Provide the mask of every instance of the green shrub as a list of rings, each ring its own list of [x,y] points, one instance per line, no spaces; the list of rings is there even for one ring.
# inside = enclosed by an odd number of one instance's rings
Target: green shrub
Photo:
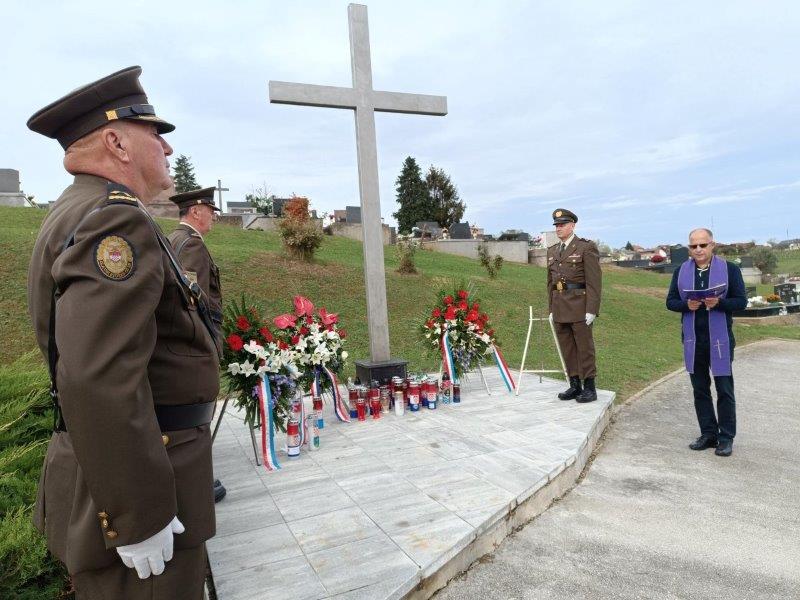
[[[285,218],[279,225],[281,235],[284,246],[291,257],[308,262],[312,261],[314,254],[322,243],[323,233],[315,221],[311,220],[308,211],[308,199],[294,196],[284,207]]]
[[[501,255],[496,255],[492,258],[489,254],[487,243],[483,243],[478,246],[478,252],[480,264],[485,268],[490,278],[491,279],[495,279],[499,273],[499,272],[502,267],[504,259]]]

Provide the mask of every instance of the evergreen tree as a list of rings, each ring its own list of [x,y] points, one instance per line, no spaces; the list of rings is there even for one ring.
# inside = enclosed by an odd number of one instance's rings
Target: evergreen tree
[[[625,246],[625,249],[629,251],[633,251],[633,246],[631,242],[629,240]]]
[[[174,166],[174,182],[176,193],[180,193],[200,189],[200,187],[195,178],[194,168],[189,157],[181,154],[176,160]]]
[[[455,186],[451,181],[449,176],[442,170],[431,166],[426,176],[425,183],[430,204],[432,209],[434,219],[443,228],[449,228],[452,224],[460,222],[464,214],[466,208],[465,204],[461,201]]]
[[[400,233],[410,233],[415,224],[420,221],[433,219],[432,207],[430,203],[425,184],[421,176],[421,171],[414,157],[408,156],[405,160],[400,174],[396,181],[396,199],[400,209],[392,215],[398,220],[398,228]]]

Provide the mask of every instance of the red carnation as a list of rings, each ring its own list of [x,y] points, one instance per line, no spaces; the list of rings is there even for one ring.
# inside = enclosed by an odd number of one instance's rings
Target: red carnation
[[[467,321],[472,322],[476,321],[478,318],[478,312],[474,310],[472,310],[467,314],[466,319]]]
[[[230,334],[226,339],[229,347],[235,352],[239,351],[244,347],[244,343],[241,337],[235,334]]]
[[[266,326],[259,329],[259,332],[262,337],[265,341],[269,343],[274,341],[274,338],[269,329]]]
[[[245,316],[238,316],[236,323],[236,327],[241,331],[246,331],[251,327],[250,323]]]
[[[430,320],[430,319],[426,321],[425,326],[425,327],[430,329],[431,328],[433,327],[433,320]]]
[[[464,311],[465,311],[468,309],[468,305],[466,301],[462,300],[461,300],[458,305],[458,309]]]
[[[302,335],[306,335],[310,333],[310,331],[307,327],[303,326],[300,329],[300,334]]]
[[[475,302],[474,304],[473,302],[471,309],[476,311],[479,310],[479,303]]]
[[[279,349],[284,350],[288,349],[288,345],[283,341],[279,341],[278,345],[279,347]]]
[[[442,314],[440,309],[437,307],[436,309],[435,307],[432,313],[432,317],[437,318],[439,318],[441,315]]]
[[[453,305],[449,305],[444,315],[446,320],[454,320],[456,317],[456,309]]]
[[[307,324],[311,324],[315,321],[314,320],[313,316],[309,315],[308,314],[305,318],[305,321]]]
[[[347,333],[345,329],[340,329],[338,332],[339,336],[341,339],[345,339],[347,337]]]
[[[454,300],[452,296],[448,295],[449,296],[445,296],[443,300],[445,304],[449,306],[450,305],[452,304]]]
[[[293,336],[292,335],[291,341],[292,345],[296,345],[299,343],[300,339],[301,338],[297,335]]]
[[[465,300],[468,296],[468,292],[464,290],[459,290],[458,293],[458,297],[463,300],[464,298]]]
[[[482,313],[480,316],[480,320],[484,322],[484,323],[487,322],[489,317],[488,316],[486,313]]]

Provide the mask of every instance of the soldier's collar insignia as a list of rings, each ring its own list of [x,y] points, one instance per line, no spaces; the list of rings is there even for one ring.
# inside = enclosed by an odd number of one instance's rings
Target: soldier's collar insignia
[[[95,251],[95,261],[98,269],[103,276],[114,281],[123,281],[130,277],[135,271],[135,257],[133,249],[129,242],[121,236],[110,235],[104,237],[97,245]]]
[[[119,201],[124,201],[133,203],[137,203],[138,200],[134,193],[124,185],[111,182],[109,182],[107,186],[107,196],[108,200]]]

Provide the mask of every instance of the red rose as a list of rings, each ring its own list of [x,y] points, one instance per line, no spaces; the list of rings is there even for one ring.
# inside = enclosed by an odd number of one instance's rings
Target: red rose
[[[230,334],[226,339],[229,347],[235,352],[239,351],[244,347],[244,343],[241,337],[235,334]]]
[[[295,315],[300,316],[306,315],[310,316],[313,312],[314,307],[310,300],[302,296],[297,295],[299,296],[295,296],[293,300],[295,309]]]
[[[345,339],[347,337],[347,333],[346,330],[342,329],[341,328],[338,332],[339,336],[341,339]]]
[[[292,335],[291,341],[292,345],[296,345],[299,343],[300,339],[301,338],[297,335],[293,336]]]
[[[326,330],[329,331],[329,332],[334,330],[334,328],[333,324],[331,324],[326,326]]]
[[[466,319],[467,321],[472,322],[476,321],[478,318],[478,312],[474,310],[472,310],[467,314]]]
[[[465,300],[468,296],[468,292],[464,290],[459,290],[458,293],[458,297],[463,300],[464,298]]]
[[[458,309],[464,311],[465,311],[468,309],[468,305],[466,301],[462,300],[461,300],[458,305]]]
[[[241,331],[246,331],[251,327],[250,323],[245,316],[238,316],[236,323],[236,327]]]
[[[288,349],[288,345],[283,341],[279,341],[278,345],[279,347],[279,349],[284,350]]]
[[[269,343],[274,341],[274,338],[269,329],[266,326],[259,329],[259,332],[262,337],[265,341]]]
[[[433,318],[439,318],[441,315],[442,314],[440,309],[438,307],[433,310],[432,315]]]
[[[307,335],[311,332],[310,331],[307,327],[304,326],[300,328],[300,334],[303,335]]]
[[[294,326],[297,318],[293,315],[287,313],[276,317],[273,320],[276,326],[280,329],[286,329],[290,327]]]
[[[444,316],[446,320],[454,320],[456,317],[456,309],[454,306],[450,305],[446,310],[445,314]]]
[[[312,324],[314,322],[314,318],[310,315],[307,315],[305,318],[305,322],[308,324]]]
[[[443,301],[448,306],[452,304],[454,300],[452,296],[448,295],[449,296],[444,297]]]

